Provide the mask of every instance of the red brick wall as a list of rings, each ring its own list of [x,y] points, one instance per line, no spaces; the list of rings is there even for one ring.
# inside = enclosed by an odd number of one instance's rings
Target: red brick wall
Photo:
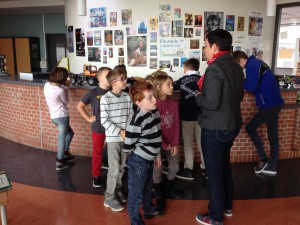
[[[56,151],[57,129],[50,119],[50,117],[43,93],[43,86],[29,86],[27,85],[6,83],[0,82],[0,136],[29,146],[52,151]],[[71,146],[71,152],[76,155],[91,156],[92,146],[90,124],[84,120],[78,112],[76,106],[81,97],[88,91],[88,89],[70,88],[70,101],[69,106],[71,125],[75,133]],[[300,109],[290,109],[286,108],[281,111],[279,119],[280,153],[280,158],[285,158],[300,157]],[[257,156],[253,144],[246,133],[243,126],[240,134],[237,138],[232,149],[231,160],[233,162],[257,161]],[[255,113],[257,111],[253,96],[245,92],[245,97],[242,106],[244,125],[248,123]],[[294,104],[296,100],[297,91],[282,92],[284,98],[287,104]],[[269,152],[268,142],[266,134],[266,127],[262,126],[259,130],[262,136],[265,147]],[[200,155],[195,144],[196,162],[200,162]],[[183,159],[182,148],[179,152],[181,161]],[[89,105],[87,109],[91,112]],[[178,100],[178,95],[174,95]]]

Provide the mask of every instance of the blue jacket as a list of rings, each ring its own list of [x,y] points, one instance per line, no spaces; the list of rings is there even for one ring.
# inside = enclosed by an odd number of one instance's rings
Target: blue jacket
[[[245,68],[246,68],[246,78],[244,82],[244,87],[247,92],[255,93],[255,97],[256,103],[258,108],[262,109],[271,107],[284,104],[284,100],[281,96],[280,91],[278,84],[274,75],[268,66],[261,60],[257,59],[253,56],[250,56],[247,61]]]

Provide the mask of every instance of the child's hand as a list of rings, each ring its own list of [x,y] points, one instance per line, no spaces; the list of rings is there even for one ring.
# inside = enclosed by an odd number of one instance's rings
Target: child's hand
[[[125,130],[121,129],[120,131],[120,135],[124,141],[125,139]]]
[[[96,121],[96,116],[91,115],[88,120],[88,122],[93,123]]]
[[[171,150],[172,146],[169,144],[168,143],[167,147],[164,147],[163,145],[163,149],[168,151]]]
[[[171,146],[171,152],[172,156],[177,154],[178,152],[178,147],[177,146],[175,147],[176,146]]]
[[[154,160],[154,167],[161,167],[162,163],[161,158],[159,157],[155,157]]]

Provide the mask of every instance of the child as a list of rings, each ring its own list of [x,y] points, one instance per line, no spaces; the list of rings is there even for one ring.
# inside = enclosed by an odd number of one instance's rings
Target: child
[[[201,146],[201,129],[197,121],[197,117],[199,113],[200,107],[197,106],[195,102],[195,96],[199,91],[197,84],[200,78],[198,72],[200,64],[198,60],[194,58],[190,58],[184,62],[184,73],[183,77],[178,80],[174,82],[174,90],[181,90],[180,106],[180,110],[182,129],[182,133],[184,148],[184,153],[185,159],[184,170],[180,170],[175,177],[185,180],[194,180],[193,170],[194,164],[194,136],[200,151],[201,161],[200,167],[205,175],[204,170],[205,169],[202,151]]]
[[[179,169],[179,165],[178,161],[177,156],[179,141],[179,120],[178,105],[176,101],[171,99],[170,97],[173,93],[173,81],[171,77],[165,74],[160,71],[161,75],[156,75],[153,82],[154,90],[155,90],[154,95],[157,100],[157,108],[160,113],[161,119],[162,140],[162,144],[161,155],[166,157],[169,163],[167,178],[168,182],[167,181],[166,197],[176,198],[176,196],[173,189],[175,177]],[[160,211],[164,211],[164,204],[161,187],[161,182],[162,166],[154,167],[154,189],[156,194],[156,198],[157,206]]]
[[[153,217],[161,214],[161,212],[157,210],[151,199],[151,195],[153,184],[153,164],[160,166],[161,164],[160,156],[161,142],[160,115],[156,107],[156,101],[154,94],[153,86],[149,82],[143,81],[138,81],[130,88],[130,94],[133,102],[138,106],[138,110],[134,115],[126,128],[126,135],[123,147],[124,152],[129,154],[127,163],[128,169],[128,188],[129,192],[128,197],[128,209],[130,220],[132,225],[140,224],[144,224],[139,210],[141,202],[144,212],[145,219],[150,219]]]
[[[97,73],[97,77],[99,81],[99,86],[91,90],[83,96],[76,106],[78,110],[82,116],[87,121],[91,123],[92,135],[93,144],[92,161],[92,169],[93,183],[93,187],[99,188],[102,184],[101,171],[102,160],[103,148],[105,140],[105,128],[101,125],[100,118],[100,100],[103,95],[106,94],[109,88],[109,85],[106,78],[107,75],[111,69],[107,67],[101,67]],[[89,115],[85,109],[85,105],[91,104],[93,113],[92,115]]]
[[[259,174],[260,173],[273,175],[277,175],[277,168],[279,153],[278,121],[279,114],[284,103],[283,99],[281,96],[277,81],[274,75],[266,63],[259,59],[256,59],[253,55],[249,57],[242,51],[235,51],[233,54],[233,59],[240,64],[242,68],[246,68],[246,78],[244,84],[245,90],[255,94],[256,103],[259,110],[258,111],[245,128],[254,144],[258,154],[259,161],[255,169],[255,173]],[[270,158],[268,159],[260,137],[257,130],[264,122],[267,127],[269,143],[270,143]]]
[[[127,82],[127,78],[126,73],[122,70],[117,68],[110,71],[107,76],[107,81],[111,88],[100,100],[101,118],[101,123],[105,129],[106,139],[108,151],[108,163],[109,165],[107,177],[107,188],[105,194],[104,206],[109,207],[114,211],[122,211],[124,208],[120,201],[125,204],[126,200],[121,191],[122,185],[122,177],[124,172],[125,160],[126,156],[122,149],[123,142],[125,137],[125,127],[133,113],[132,106],[132,102],[129,95],[122,91],[126,88]],[[118,196],[119,200],[115,197]]]
[[[44,87],[44,93],[47,104],[49,108],[50,116],[52,121],[58,128],[57,156],[56,165],[56,170],[59,171],[67,168],[71,166],[71,163],[69,162],[75,158],[69,153],[69,147],[73,137],[74,133],[72,129],[69,124],[69,113],[67,105],[69,102],[69,97],[68,88],[70,84],[68,77],[68,71],[64,68],[60,67],[56,67],[50,75],[49,80]]]

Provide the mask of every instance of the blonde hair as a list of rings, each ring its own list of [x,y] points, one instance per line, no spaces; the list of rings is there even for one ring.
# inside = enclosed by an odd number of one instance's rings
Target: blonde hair
[[[153,82],[154,90],[154,94],[155,98],[160,99],[162,95],[161,92],[161,88],[164,83],[169,79],[171,79],[173,81],[172,77],[171,77],[166,73],[162,71],[158,71],[162,74],[155,75],[154,78]]]

